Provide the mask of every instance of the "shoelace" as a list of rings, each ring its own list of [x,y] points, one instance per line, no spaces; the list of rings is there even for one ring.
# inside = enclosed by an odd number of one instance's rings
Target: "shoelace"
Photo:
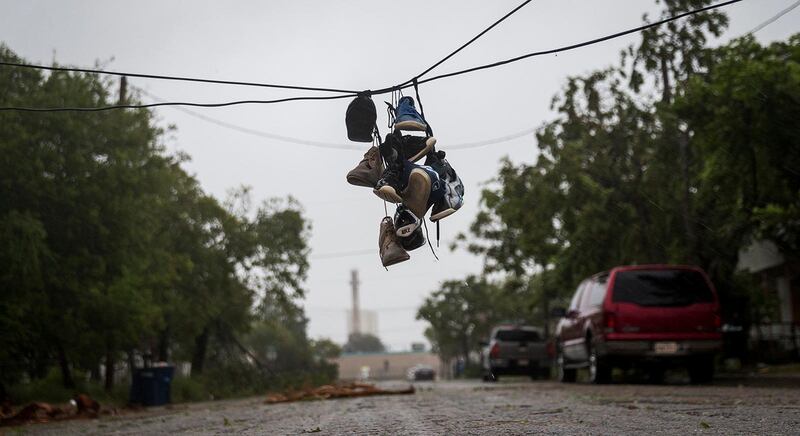
[[[387,128],[392,129],[394,128],[394,126],[396,118],[396,110],[394,106],[390,103],[389,102],[385,102],[387,106],[387,113],[388,121]]]
[[[426,237],[427,241],[432,253],[438,262],[440,260],[439,259],[431,243],[428,230],[426,220],[425,222],[424,217],[422,220],[425,230]],[[438,228],[437,230],[437,248],[438,246]],[[438,223],[437,221],[437,225],[438,227]]]

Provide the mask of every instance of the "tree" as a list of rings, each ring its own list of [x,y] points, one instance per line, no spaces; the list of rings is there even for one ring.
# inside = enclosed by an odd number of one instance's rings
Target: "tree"
[[[348,342],[343,347],[343,351],[349,353],[357,353],[380,352],[385,351],[385,346],[378,337],[367,333],[351,333],[348,337]]]

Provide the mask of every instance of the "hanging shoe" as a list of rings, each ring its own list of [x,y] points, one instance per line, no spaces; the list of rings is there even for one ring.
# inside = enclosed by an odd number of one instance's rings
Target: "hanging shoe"
[[[384,217],[380,223],[379,240],[379,253],[383,267],[387,267],[410,259],[409,255],[406,251],[400,244],[398,240],[392,219],[389,217]]]
[[[400,243],[403,248],[408,251],[411,251],[424,245],[426,240],[423,234],[422,227],[417,227],[410,235],[403,237],[399,238]]]
[[[407,96],[401,98],[398,102],[396,110],[396,117],[394,127],[395,129],[409,131],[426,131],[428,127],[427,123],[417,111],[415,107],[413,98]]]
[[[362,159],[357,166],[348,173],[346,178],[348,182],[353,185],[374,188],[382,175],[384,168],[378,148],[373,145],[364,155]]]
[[[403,170],[403,161],[401,151],[402,144],[401,142],[402,136],[397,132],[393,132],[386,135],[386,139],[380,144],[379,149],[380,155],[386,163],[386,167],[381,176],[374,186],[373,192],[383,200],[394,203],[401,203],[402,201],[400,194],[404,186],[401,182],[401,178]]]
[[[437,174],[432,169],[412,164],[407,164],[406,169],[408,173],[408,180],[407,185],[402,192],[402,197],[403,203],[413,214],[422,219],[427,211],[432,187],[435,182],[435,189],[441,185]]]
[[[437,140],[432,136],[423,136],[403,135],[401,148],[403,156],[408,162],[416,162],[424,157],[432,150],[433,150]]]
[[[402,204],[397,207],[394,217],[394,224],[397,236],[402,238],[409,236],[422,225],[421,220],[412,212]]]
[[[455,171],[446,159],[444,150],[428,156],[426,160],[426,164],[432,167],[440,176],[445,189],[444,195],[434,203],[430,218],[432,222],[438,221],[456,212],[463,205],[464,187],[463,183]]]

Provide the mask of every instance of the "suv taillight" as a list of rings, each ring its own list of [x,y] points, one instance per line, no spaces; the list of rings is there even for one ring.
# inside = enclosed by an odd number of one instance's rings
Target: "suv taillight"
[[[616,314],[613,312],[605,312],[604,317],[604,330],[606,333],[610,333],[614,332],[617,326]]]
[[[719,313],[714,313],[713,318],[713,324],[715,329],[720,329],[722,324],[721,321],[721,317]]]
[[[490,358],[496,358],[498,357],[500,353],[500,349],[499,344],[495,343],[492,347],[489,354],[490,356]]]

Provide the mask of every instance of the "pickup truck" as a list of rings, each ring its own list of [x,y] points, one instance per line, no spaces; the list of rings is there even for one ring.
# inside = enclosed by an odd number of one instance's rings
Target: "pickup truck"
[[[533,379],[549,377],[553,354],[552,344],[547,340],[542,329],[536,327],[521,325],[501,325],[493,328],[488,342],[484,343],[482,353],[483,381],[497,381],[500,375],[528,375]]]

